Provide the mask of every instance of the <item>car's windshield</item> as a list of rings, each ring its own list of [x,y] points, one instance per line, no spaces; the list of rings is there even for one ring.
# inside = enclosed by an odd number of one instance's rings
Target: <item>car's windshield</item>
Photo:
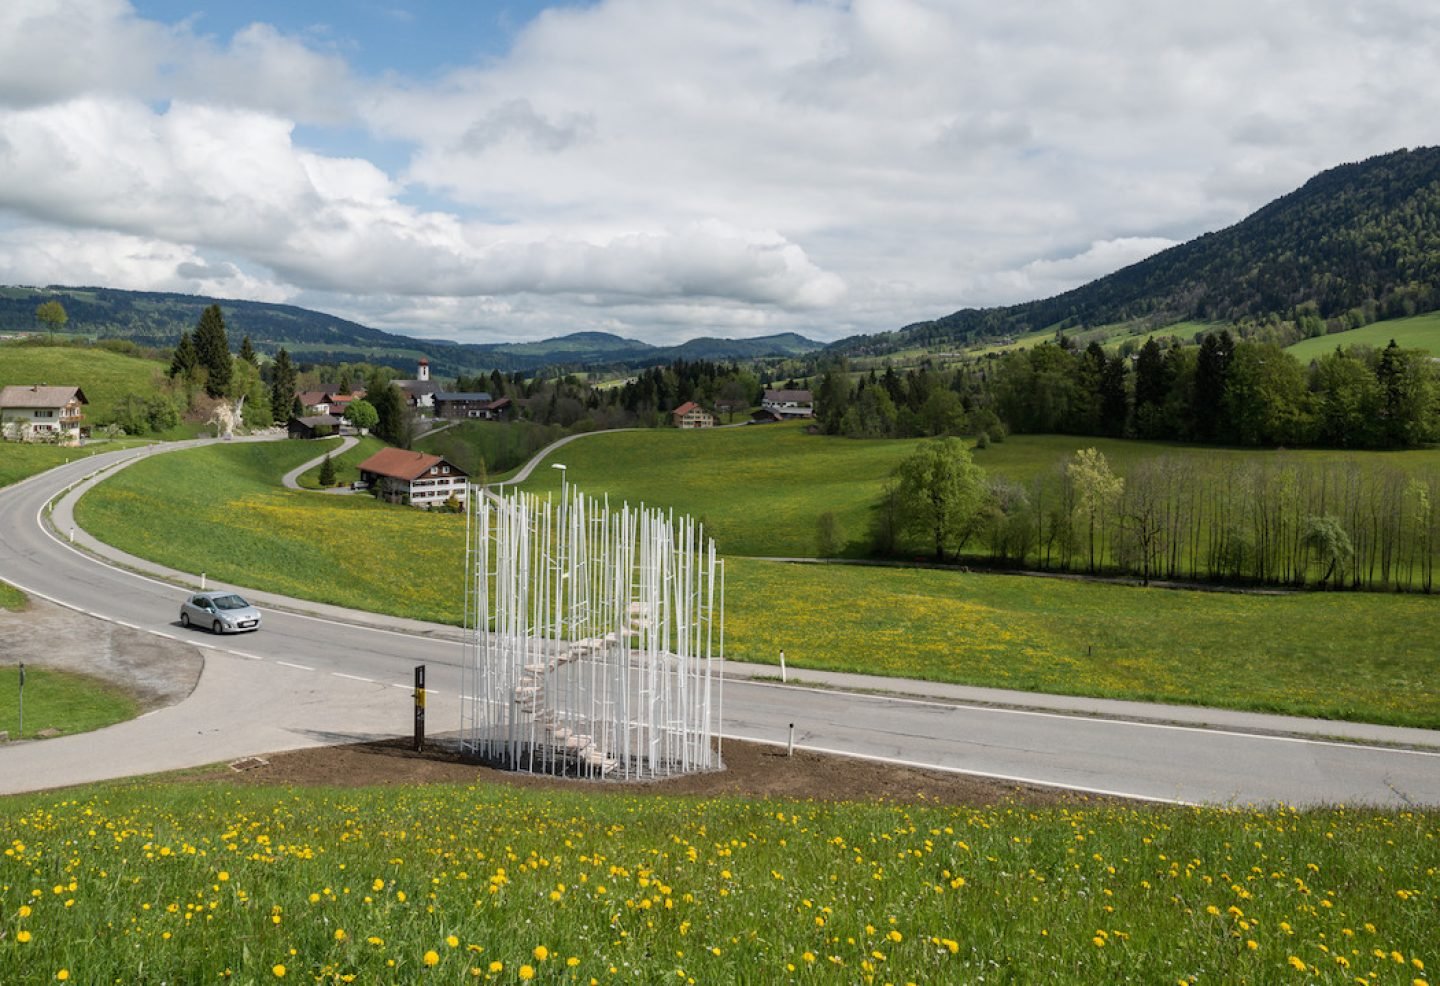
[[[249,604],[240,596],[233,594],[214,597],[214,603],[217,608],[223,610],[234,610],[248,608]]]

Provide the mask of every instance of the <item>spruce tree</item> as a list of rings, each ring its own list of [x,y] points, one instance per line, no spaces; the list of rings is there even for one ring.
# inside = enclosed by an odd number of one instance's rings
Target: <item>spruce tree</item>
[[[172,357],[172,361],[168,374],[171,378],[187,376],[195,369],[200,361],[189,330],[184,330],[181,335]]]
[[[239,358],[258,368],[259,363],[258,356],[253,348],[247,333],[243,338],[239,353]]]
[[[200,365],[207,370],[206,391],[211,398],[224,396],[231,382],[232,370],[232,358],[229,348],[223,316],[218,304],[212,304],[203,311],[194,334],[194,344]]]
[[[295,394],[296,373],[287,350],[282,346],[276,354],[272,370],[270,400],[273,421],[284,422],[291,416],[291,407]]]
[[[336,473],[334,465],[328,453],[323,459],[319,474],[319,482],[322,487],[333,487],[336,482]]]

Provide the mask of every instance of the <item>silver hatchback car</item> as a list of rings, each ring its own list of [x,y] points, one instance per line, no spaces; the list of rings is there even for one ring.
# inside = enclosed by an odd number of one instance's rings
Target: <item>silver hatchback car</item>
[[[240,596],[229,592],[202,592],[191,595],[180,606],[180,621],[184,627],[199,626],[207,628],[216,633],[240,632],[258,630],[261,624],[261,612]]]

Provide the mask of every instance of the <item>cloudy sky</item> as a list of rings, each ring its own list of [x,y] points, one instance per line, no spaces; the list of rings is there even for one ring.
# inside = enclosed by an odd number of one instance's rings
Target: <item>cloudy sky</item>
[[[1328,166],[1440,139],[1440,7],[1431,0],[1211,0],[1187,5],[1134,0],[1010,4],[961,0],[316,0],[3,0],[0,4],[0,284],[104,284],[301,304],[404,334],[474,341],[537,339],[583,330],[604,330],[657,343],[701,335],[752,336],[792,330],[820,340],[890,328],[955,310],[1049,296],[1245,215]]]

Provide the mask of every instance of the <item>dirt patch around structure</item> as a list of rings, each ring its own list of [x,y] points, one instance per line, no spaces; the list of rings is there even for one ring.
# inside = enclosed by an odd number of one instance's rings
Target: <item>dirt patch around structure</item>
[[[313,786],[345,787],[429,784],[496,784],[543,790],[588,788],[629,795],[836,801],[876,801],[967,806],[1013,803],[1039,807],[1101,800],[1061,789],[1011,783],[965,774],[915,768],[799,750],[789,757],[785,748],[728,740],[722,746],[724,769],[650,781],[599,781],[528,775],[467,762],[444,740],[419,753],[409,738],[283,752],[186,774],[187,781],[304,787]]]

